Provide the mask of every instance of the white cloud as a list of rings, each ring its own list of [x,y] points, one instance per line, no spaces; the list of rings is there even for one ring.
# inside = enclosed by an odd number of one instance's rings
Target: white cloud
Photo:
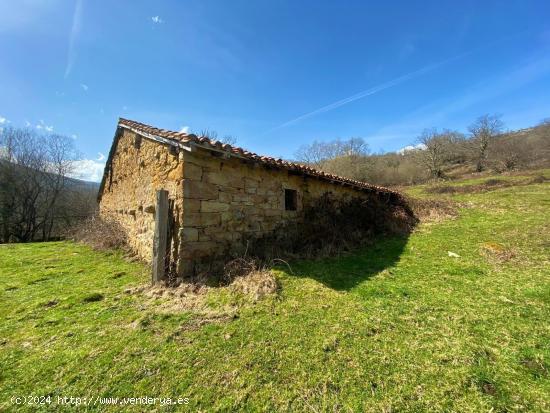
[[[183,126],[181,127],[179,132],[182,133],[187,133],[185,134],[189,133],[189,126]]]
[[[105,155],[103,153],[99,152],[98,153],[98,159],[97,157],[96,161],[103,161],[105,159]]]
[[[71,30],[69,37],[69,44],[66,67],[64,77],[67,78],[71,72],[77,57],[76,42],[81,29],[82,13],[83,0],[77,0],[75,10],[73,16],[73,20]]]
[[[84,84],[80,84],[81,88],[86,92],[87,92],[89,88],[88,85]]]
[[[38,124],[37,123],[36,128],[40,130],[44,130],[48,132],[52,132],[54,128],[50,125],[51,126],[46,125],[44,121],[42,120],[40,120]]]
[[[25,127],[31,127],[31,123],[27,120],[25,120]]]
[[[10,123],[10,121],[6,118],[2,116],[0,116],[0,124]]]
[[[406,153],[404,152],[408,152],[418,150],[425,150],[427,146],[422,143],[420,143],[416,145],[409,145],[402,148],[397,151],[397,153],[402,155]]]
[[[153,23],[158,24],[162,24],[164,22],[160,16],[155,16],[151,17],[151,18],[153,22]]]
[[[72,162],[73,170],[70,175],[72,178],[95,182],[100,182],[102,177],[105,166],[104,162],[99,162],[95,160],[88,159],[85,159]]]

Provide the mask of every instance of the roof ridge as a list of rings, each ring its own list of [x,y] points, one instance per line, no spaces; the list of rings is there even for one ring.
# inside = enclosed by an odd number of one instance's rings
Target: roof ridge
[[[348,184],[358,188],[391,193],[402,196],[398,192],[385,187],[375,185],[322,171],[300,163],[286,161],[280,158],[259,155],[242,148],[211,139],[205,136],[199,136],[182,132],[177,132],[158,128],[139,122],[123,118],[119,118],[118,125],[126,126],[137,130],[146,133],[164,138],[182,142],[193,142],[198,144],[211,146],[219,150],[223,150],[263,164],[276,166],[326,180],[337,181],[343,184]]]

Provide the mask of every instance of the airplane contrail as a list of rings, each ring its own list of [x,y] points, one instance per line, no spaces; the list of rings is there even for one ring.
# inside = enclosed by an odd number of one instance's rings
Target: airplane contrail
[[[349,103],[377,93],[429,72],[457,60],[461,59],[477,50],[475,49],[430,65],[424,67],[381,84],[365,90],[343,99],[337,101],[283,123],[263,133],[266,134],[293,124],[316,115],[327,112]]]
[[[69,38],[69,44],[66,67],[64,77],[67,78],[70,74],[76,60],[77,54],[76,46],[77,38],[80,32],[81,28],[82,14],[83,0],[77,0],[73,16],[73,20],[71,28],[71,32]]]

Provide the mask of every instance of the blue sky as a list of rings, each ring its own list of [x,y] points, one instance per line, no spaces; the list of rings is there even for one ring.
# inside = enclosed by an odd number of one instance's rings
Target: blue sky
[[[98,179],[120,116],[168,129],[215,130],[221,135],[236,136],[239,145],[258,153],[290,158],[300,145],[311,141],[362,136],[374,151],[396,150],[413,142],[424,127],[445,127],[466,131],[468,124],[483,113],[501,113],[507,128],[514,129],[530,126],[550,116],[550,1],[332,1],[204,1],[0,0],[0,123],[54,131],[71,136],[87,161],[81,164],[83,178]]]

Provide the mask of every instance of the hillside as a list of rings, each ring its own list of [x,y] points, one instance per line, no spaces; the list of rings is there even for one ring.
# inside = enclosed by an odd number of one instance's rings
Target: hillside
[[[296,154],[299,160],[328,172],[379,185],[394,187],[416,185],[430,181],[463,179],[478,176],[488,176],[496,174],[507,174],[550,167],[550,122],[544,122],[534,127],[491,135],[482,154],[480,154],[480,142],[470,134],[449,130],[426,129],[417,141],[411,141],[407,147],[395,152],[377,153],[370,153],[367,140],[361,138],[339,139],[327,142],[316,142],[302,146]],[[483,167],[479,172],[476,164],[482,160]]]
[[[518,158],[518,165],[510,171],[502,170],[502,172],[509,172],[534,169],[550,166],[550,124],[544,123],[537,126],[504,133],[496,137],[493,146],[493,152],[501,151],[497,156],[507,152],[516,154]],[[458,163],[453,165],[449,165],[447,171],[447,176],[452,179],[463,179],[475,174],[475,170],[470,166]],[[489,175],[494,174],[493,167],[481,175]]]
[[[9,399],[14,395],[52,396],[54,403],[41,406],[45,410],[73,410],[69,405],[55,406],[57,396],[87,397],[89,411],[119,411],[120,406],[102,405],[101,397],[187,397],[189,411],[445,411],[468,412],[493,411],[550,411],[550,242],[550,169],[498,178],[499,184],[488,182],[486,177],[445,184],[452,189],[438,190],[429,185],[409,187],[409,193],[421,198],[435,197],[460,203],[456,218],[435,217],[422,223],[410,237],[385,239],[352,254],[318,261],[301,261],[275,268],[280,290],[258,299],[229,286],[181,292],[182,297],[137,288],[149,281],[148,269],[140,263],[126,261],[120,253],[98,252],[71,242],[0,245],[0,410],[14,409]],[[182,406],[165,406],[162,411],[180,411]],[[21,411],[35,411],[36,406],[26,405]],[[132,406],[130,411],[143,411],[145,406]]]
[[[81,220],[93,214],[97,206],[98,183],[86,181],[52,173],[49,168],[44,167],[40,170],[27,166],[0,159],[0,209],[2,213],[0,220],[0,242],[20,242],[59,239],[65,236],[67,229],[74,225]]]

